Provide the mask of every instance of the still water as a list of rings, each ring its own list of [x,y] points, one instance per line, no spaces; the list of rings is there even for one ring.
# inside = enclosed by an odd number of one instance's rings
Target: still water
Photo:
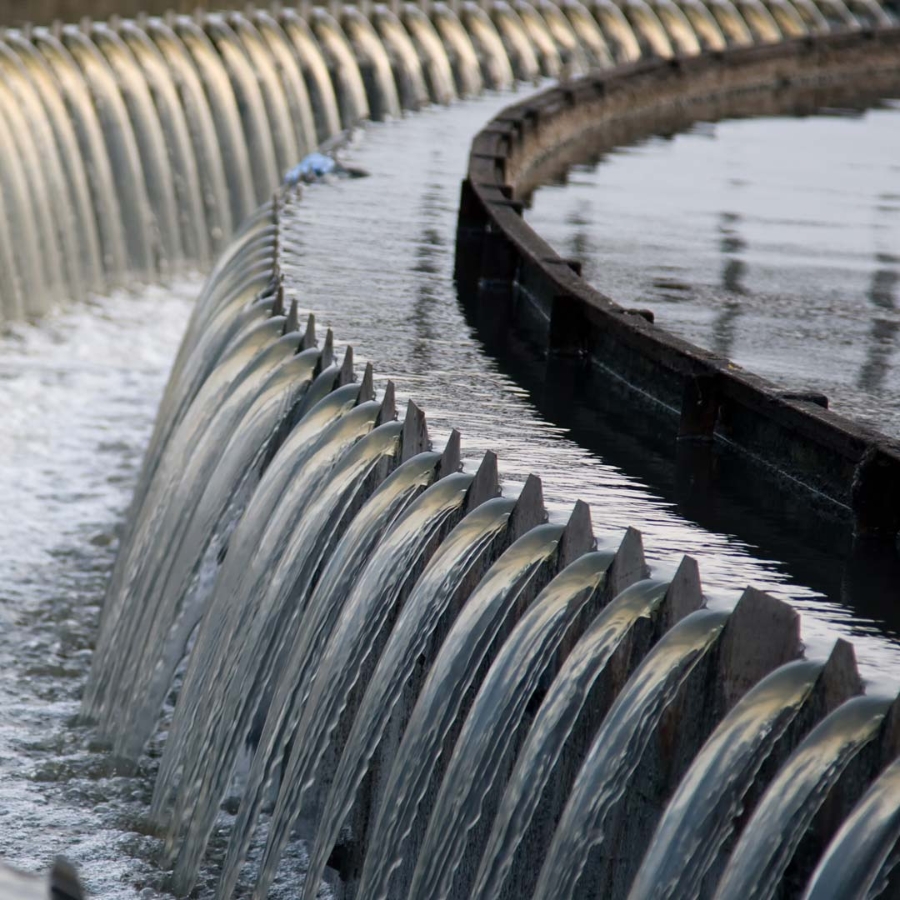
[[[572,168],[564,185],[541,188],[535,195],[527,219],[560,252],[583,260],[585,277],[619,303],[652,308],[659,325],[789,389],[823,392],[834,410],[898,437],[900,432],[900,102],[864,112],[836,111],[806,118],[762,118],[700,125],[671,139],[658,138],[610,153],[600,164]]]
[[[116,528],[122,521],[161,390],[200,278],[94,301],[0,336],[0,505],[0,610],[0,857],[30,870],[41,871],[58,851],[77,864],[92,895],[107,900],[157,897],[153,853],[159,844],[144,826],[155,760],[146,756],[136,776],[116,775],[89,742],[89,731],[74,725],[104,585],[114,553]],[[685,551],[696,556],[712,600],[732,601],[748,582],[787,598],[804,611],[804,638],[818,649],[840,634],[854,637],[865,676],[883,683],[900,670],[900,647],[883,621],[809,589],[779,557],[688,521],[654,491],[572,440],[567,431],[541,418],[531,400],[486,354],[464,319],[451,278],[457,197],[472,134],[511,99],[506,95],[417,115],[402,123],[372,126],[348,160],[371,171],[369,179],[312,186],[297,207],[299,302],[361,357],[372,361],[379,379],[393,378],[400,394],[422,405],[438,443],[453,425],[461,430],[466,458],[474,462],[486,448],[498,451],[503,482],[512,491],[530,471],[541,475],[551,515],[564,516],[578,497],[590,502],[600,543],[614,546],[630,523],[642,530],[648,558],[658,574],[670,570]]]

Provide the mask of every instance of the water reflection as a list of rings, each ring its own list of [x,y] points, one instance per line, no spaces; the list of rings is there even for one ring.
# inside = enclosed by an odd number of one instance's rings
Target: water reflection
[[[719,230],[721,235],[720,249],[723,256],[722,285],[727,293],[723,303],[722,310],[717,316],[712,327],[712,349],[722,355],[731,356],[735,339],[736,323],[741,311],[740,295],[746,293],[743,281],[746,271],[746,265],[742,255],[747,246],[738,231],[741,218],[738,213],[722,212],[720,216]]]
[[[866,359],[860,370],[857,384],[860,389],[876,394],[884,389],[891,366],[891,358],[894,352],[900,324],[898,320],[876,315],[872,319]],[[900,281],[900,257],[888,252],[876,252],[875,257],[876,262],[867,296],[870,303],[876,310],[892,313],[897,312],[898,288]],[[879,232],[887,231],[889,236],[891,227],[890,217],[897,217],[898,207],[892,202],[897,196],[890,194],[881,194],[875,211],[886,215],[890,221],[880,224]]]
[[[741,294],[746,292],[742,283],[746,269],[746,265],[742,258],[742,253],[746,248],[746,244],[737,231],[741,218],[738,213],[730,212],[722,212],[720,216],[720,223],[719,228],[721,235],[720,248],[724,258],[722,277],[723,286],[730,292]]]
[[[441,257],[446,254],[445,240],[438,229],[442,196],[441,185],[432,183],[423,190],[418,212],[421,230],[421,237],[415,248],[415,261],[412,268],[416,275],[416,299],[412,311],[412,318],[415,328],[415,337],[411,352],[416,364],[416,373],[423,376],[432,365],[431,343],[437,336],[433,325],[434,308],[440,301],[435,283],[435,276],[439,272]]]
[[[595,260],[599,253],[599,248],[592,239],[590,226],[594,217],[592,208],[589,203],[582,203],[567,218],[567,223],[571,228],[570,236],[567,245],[568,255],[577,260]]]
[[[650,306],[658,324],[792,390],[828,395],[831,409],[900,436],[900,372],[895,351],[900,327],[897,284],[900,223],[896,190],[886,191],[896,180],[896,148],[900,143],[900,108],[889,103],[877,109],[832,110],[803,118],[765,118],[728,121],[693,129],[670,140],[653,140],[609,154],[595,167],[578,166],[565,188],[546,186],[535,192],[527,217],[534,228],[564,255],[583,247],[584,272],[599,289],[625,306]],[[602,253],[602,272],[594,263]]]

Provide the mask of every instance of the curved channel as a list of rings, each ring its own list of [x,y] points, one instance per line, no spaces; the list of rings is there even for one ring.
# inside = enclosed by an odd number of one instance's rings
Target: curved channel
[[[547,880],[540,868],[572,785],[592,782],[590,743],[612,713],[660,739],[641,743],[628,774],[642,783],[639,837],[625,827],[612,841],[628,847],[613,896],[637,890],[649,871],[683,869],[685,883],[713,883],[727,859],[735,802],[752,802],[817,722],[863,689],[847,636],[854,635],[865,678],[887,693],[897,649],[863,618],[787,580],[779,565],[752,557],[737,541],[699,529],[534,413],[524,393],[489,361],[454,297],[451,236],[468,135],[509,100],[498,95],[447,110],[427,109],[479,91],[654,55],[695,54],[738,24],[760,41],[779,40],[797,8],[746,2],[698,7],[655,2],[528,4],[506,3],[202,13],[6,32],[11,92],[0,99],[0,140],[13,163],[2,180],[1,248],[14,273],[0,279],[7,323],[27,348],[11,358],[10,422],[43,473],[85,473],[87,481],[43,494],[13,468],[3,483],[11,503],[48,501],[54,520],[39,519],[30,541],[1,528],[14,625],[2,645],[17,727],[0,732],[21,770],[4,783],[4,799],[22,825],[2,843],[21,864],[74,830],[69,848],[94,894],[106,898],[170,894],[220,898],[297,891],[308,857],[315,868],[303,894],[313,898],[323,871],[343,896],[461,897],[496,861],[483,853],[499,828],[510,845],[503,897]],[[67,299],[66,271],[85,297],[121,284],[169,280],[174,297],[147,288],[129,314],[148,320],[146,341],[113,295],[94,329],[53,306]],[[853,763],[857,790],[842,797],[833,832],[863,796],[895,755],[894,726],[882,703],[870,724],[874,749]],[[286,170],[323,140],[370,177],[295,188],[281,185]],[[34,414],[81,435],[122,428],[127,439],[55,458]],[[72,221],[88,213],[87,236],[64,241],[30,153],[41,146]],[[143,375],[158,388],[172,335],[188,320],[140,474],[136,455],[150,433]],[[667,804],[684,796],[716,820],[695,823],[680,861]],[[510,714],[513,734],[495,728],[483,753],[473,738],[493,696]],[[494,753],[510,770],[459,794],[458,774]],[[82,357],[42,372],[38,358],[68,322],[75,333],[64,348]],[[458,831],[451,854],[429,854],[445,827],[468,819],[476,805],[484,819]],[[788,868],[806,884],[834,835],[824,833],[819,845]],[[885,877],[883,854],[858,854],[857,867],[872,884]],[[183,279],[224,247],[202,291]],[[344,133],[366,118],[379,118],[359,150]],[[566,609],[551,630],[524,616],[528,608],[553,613]],[[137,483],[129,516],[116,534],[126,483]],[[530,817],[505,830],[505,811],[527,808]],[[112,366],[120,383],[106,391],[98,374]],[[671,750],[667,779],[647,779]],[[670,734],[676,709],[693,725]],[[704,771],[714,773],[702,792],[689,790]],[[53,312],[41,328],[17,320]],[[589,881],[611,868],[588,860]],[[177,294],[199,292],[190,312]],[[13,95],[40,108],[17,111]],[[625,689],[637,669],[643,690]],[[551,758],[522,749],[553,746]]]

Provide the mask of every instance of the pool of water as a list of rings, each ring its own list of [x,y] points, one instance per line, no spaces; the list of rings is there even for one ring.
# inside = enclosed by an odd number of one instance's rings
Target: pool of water
[[[113,900],[141,897],[145,880],[155,875],[145,852],[153,840],[142,833],[141,820],[151,787],[146,777],[118,776],[90,746],[90,731],[74,725],[105,585],[114,553],[116,531],[123,518],[166,374],[202,279],[194,276],[166,288],[149,287],[132,294],[121,293],[53,315],[35,326],[20,325],[0,339],[0,577],[0,860],[40,873],[59,852],[75,861],[92,896]]]
[[[563,184],[544,187],[535,193],[527,220],[561,253],[583,260],[585,278],[620,303],[652,308],[657,324],[790,389],[824,392],[833,410],[900,437],[900,117],[900,102],[881,108],[860,112],[835,110],[807,118],[766,118],[705,123],[671,139],[657,138],[610,153],[599,163],[572,168]]]

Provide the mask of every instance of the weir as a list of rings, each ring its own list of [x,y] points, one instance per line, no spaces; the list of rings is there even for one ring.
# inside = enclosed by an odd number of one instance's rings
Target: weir
[[[0,101],[5,167],[0,218],[2,315],[11,321],[119,284],[158,279],[216,260],[192,314],[160,408],[106,595],[81,714],[126,770],[165,731],[151,809],[152,828],[163,836],[163,889],[183,897],[212,879],[216,898],[266,897],[292,840],[303,840],[309,852],[304,884],[293,870],[294,893],[313,900],[324,878],[338,898],[663,897],[849,897],[896,891],[898,713],[894,697],[865,696],[850,643],[805,652],[795,610],[751,586],[731,608],[707,601],[697,564],[687,555],[671,577],[653,577],[638,530],[628,529],[616,549],[598,549],[590,509],[579,500],[563,515],[546,511],[539,472],[516,487],[502,481],[493,451],[463,464],[465,437],[455,430],[435,449],[422,410],[365,366],[305,309],[305,285],[295,275],[306,246],[293,218],[302,190],[279,182],[303,154],[369,117],[383,120],[490,88],[608,68],[652,78],[659,62],[715,50],[732,73],[742,71],[741,45],[800,37],[838,69],[867,41],[898,50],[897,31],[876,3],[644,2],[488,3],[327,7],[154,17],[8,31],[0,42],[10,98]],[[481,303],[508,301],[512,253],[471,197],[483,189],[493,211],[520,212],[510,190],[472,183],[470,170],[460,218],[459,274],[476,280]],[[766,56],[753,89],[780,77],[799,51],[791,44]],[[52,896],[80,898],[74,874],[61,862],[50,875]],[[473,169],[504,169],[504,154],[475,149]],[[555,339],[572,340],[572,323],[555,311],[546,326]],[[855,38],[815,39],[835,28],[873,29]],[[597,75],[562,90],[594,92],[604,94]],[[547,157],[560,135],[539,134]],[[513,143],[502,120],[494,137]]]
[[[459,472],[460,435],[432,451],[423,414],[411,402],[396,422],[393,384],[374,400],[371,370],[354,380],[351,349],[337,362],[329,333],[318,350],[311,320],[301,329],[291,276],[298,250],[287,227],[297,191],[285,188],[238,241],[228,269],[206,295],[228,297],[261,232],[272,235],[271,282],[261,290],[269,318],[244,330],[267,336],[238,370],[223,346],[207,380],[226,369],[220,411],[244,410],[231,440],[211,439],[216,455],[200,493],[170,489],[165,462],[146,461],[155,474],[135,521],[151,516],[156,538],[146,542],[132,523],[119,556],[144,561],[126,566],[132,574],[111,588],[84,710],[122,758],[135,760],[152,735],[181,656],[188,654],[156,781],[153,815],[164,833],[170,890],[185,895],[195,885],[225,808],[232,812],[216,895],[266,896],[288,842],[301,836],[311,848],[304,897],[314,897],[323,876],[341,897],[658,896],[730,896],[728,885],[755,854],[769,853],[779,867],[756,896],[799,896],[844,833],[837,829],[897,754],[895,702],[864,697],[851,645],[839,640],[826,658],[803,658],[798,615],[782,602],[749,588],[734,609],[706,609],[698,569],[687,557],[670,582],[650,579],[638,532],[629,531],[616,552],[596,551],[587,508],[577,504],[566,521],[547,521],[537,477],[511,495],[498,484],[495,457]],[[271,388],[276,386],[282,425],[251,428]],[[169,438],[195,434],[193,415],[207,406],[202,387]],[[172,554],[166,543],[199,518],[205,528]],[[218,313],[209,300],[194,314],[194,342]],[[179,469],[204,465],[206,440],[199,434]],[[218,516],[199,516],[202,493],[217,497]],[[166,581],[170,563],[193,576]],[[136,547],[161,547],[160,558]],[[216,436],[216,415],[205,427]]]

